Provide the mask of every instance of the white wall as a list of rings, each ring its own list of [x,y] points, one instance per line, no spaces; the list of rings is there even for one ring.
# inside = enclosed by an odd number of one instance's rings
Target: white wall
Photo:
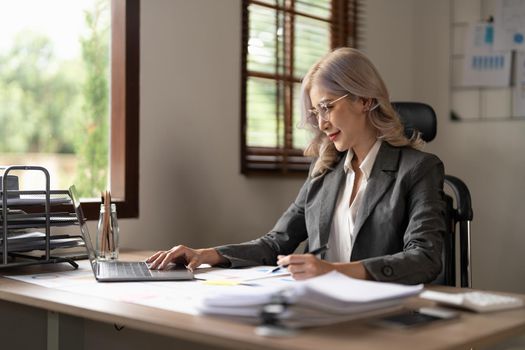
[[[448,1],[416,0],[417,15],[415,19],[417,50],[416,84],[417,88],[416,98],[426,100],[434,106],[439,116],[438,137],[434,144],[433,148],[445,162],[447,172],[458,176],[468,184],[473,199],[474,219],[472,223],[473,259],[473,287],[521,292],[525,292],[525,228],[522,217],[525,213],[525,158],[522,153],[525,148],[525,121],[481,122],[451,122],[448,116],[450,107],[449,98],[448,58],[450,45],[449,37],[450,8]]]
[[[390,96],[393,101],[412,100],[416,89],[414,82],[414,73],[413,68],[415,63],[415,35],[413,22],[415,14],[414,0],[397,0],[393,1],[383,0],[367,0],[362,10],[365,14],[364,33],[364,42],[360,43],[360,48],[367,53],[380,72],[389,90]]]
[[[302,182],[298,179],[272,178],[250,178],[240,175],[239,167],[240,45],[240,0],[148,0],[141,3],[140,217],[136,220],[122,220],[122,243],[124,247],[159,249],[181,243],[196,247],[241,241],[254,238],[270,229],[282,212],[294,198]],[[475,287],[525,292],[525,264],[519,250],[525,246],[523,227],[518,215],[525,212],[522,197],[525,165],[519,152],[524,146],[525,123],[451,123],[448,118],[449,103],[448,90],[449,10],[447,1],[417,0],[368,0],[364,9],[366,21],[364,48],[385,78],[393,100],[416,100],[429,103],[435,107],[439,119],[438,138],[426,149],[437,154],[444,160],[447,172],[458,176],[468,182],[474,202],[474,283]]]

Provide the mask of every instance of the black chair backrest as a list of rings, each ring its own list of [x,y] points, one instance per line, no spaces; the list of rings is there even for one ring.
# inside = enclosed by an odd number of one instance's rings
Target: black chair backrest
[[[432,107],[424,103],[412,102],[393,102],[392,105],[397,112],[398,112],[405,127],[405,134],[410,138],[415,130],[419,131],[423,140],[429,142],[435,138],[437,129],[437,120],[436,115]]]
[[[448,231],[444,238],[443,261],[443,270],[434,283],[456,286],[456,226],[459,225],[460,263],[461,287],[471,287],[470,241],[470,222],[473,217],[470,194],[468,188],[459,178],[449,175],[445,175],[445,182],[452,190],[454,195],[454,199],[448,195],[445,196],[447,207],[446,218],[448,226]],[[405,135],[410,138],[415,131],[419,131],[423,140],[429,142],[434,139],[437,131],[437,120],[436,115],[432,107],[424,103],[410,102],[393,102],[392,105],[397,112],[405,128]],[[456,205],[454,208],[454,201]]]

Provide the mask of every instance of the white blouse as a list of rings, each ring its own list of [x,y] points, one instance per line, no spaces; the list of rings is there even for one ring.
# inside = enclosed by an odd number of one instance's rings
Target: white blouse
[[[363,196],[382,141],[378,139],[368,153],[359,167],[363,175],[356,195],[351,205],[350,202],[355,179],[355,173],[351,165],[354,154],[352,150],[348,150],[347,156],[345,161],[344,168],[346,175],[346,183],[343,190],[339,192],[331,227],[328,243],[330,248],[327,252],[325,259],[332,262],[349,262],[353,246],[356,236],[356,232],[354,232],[355,220],[359,209],[361,205]]]

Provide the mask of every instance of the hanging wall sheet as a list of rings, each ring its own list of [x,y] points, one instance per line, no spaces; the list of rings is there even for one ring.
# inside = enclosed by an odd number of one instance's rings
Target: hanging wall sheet
[[[511,50],[501,51],[494,50],[494,28],[492,23],[480,22],[479,23],[469,24],[465,40],[465,54],[461,86],[470,87],[508,87],[510,84],[511,70]]]
[[[495,37],[494,48],[497,50],[510,50],[515,49],[519,51],[525,51],[525,1],[519,0],[497,0],[495,3],[494,26],[494,31]]]

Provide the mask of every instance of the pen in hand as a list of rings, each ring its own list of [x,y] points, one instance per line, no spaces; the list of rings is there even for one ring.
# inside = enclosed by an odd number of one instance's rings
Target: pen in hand
[[[324,252],[329,248],[328,244],[326,244],[318,248],[308,252],[306,254],[318,255]],[[282,268],[285,268],[289,265],[285,265],[281,266],[278,266],[271,270],[269,273],[273,273],[278,271],[278,270]]]

